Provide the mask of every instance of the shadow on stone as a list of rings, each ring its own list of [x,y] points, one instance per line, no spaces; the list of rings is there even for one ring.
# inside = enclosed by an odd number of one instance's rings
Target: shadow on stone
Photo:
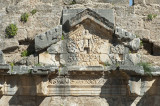
[[[101,96],[101,98],[105,98],[107,103],[108,103],[109,106],[131,106],[132,102],[134,101],[137,96],[132,96],[130,97],[129,93],[130,95],[128,84],[129,77],[126,73],[116,70],[118,71],[113,71],[110,73],[106,73],[106,76],[105,74],[104,79],[108,79],[107,80],[101,88],[100,98]]]
[[[141,91],[142,95],[144,92],[144,94],[139,101],[138,100],[137,106],[159,106],[160,97],[160,93],[158,92],[160,92],[159,88],[160,82],[160,80],[157,76],[155,79],[151,78],[145,78],[141,79],[144,81],[144,84],[141,86],[145,86],[142,88],[145,88]],[[147,82],[150,82],[151,84],[148,83],[147,85]],[[150,88],[147,87],[151,86],[150,87]],[[151,82],[154,81],[153,83]]]
[[[16,105],[29,106],[38,106],[42,103],[45,98],[46,97],[37,96],[36,88],[37,87],[32,85],[37,85],[34,83],[41,83],[39,82],[35,82],[36,77],[32,76],[27,76],[28,75],[24,76],[19,76],[21,77],[14,76],[10,76],[13,78],[6,78],[8,79],[6,83],[11,86],[7,88],[8,92],[7,90],[8,95],[12,95],[12,96],[8,103],[10,104],[8,105],[13,105],[18,106]]]

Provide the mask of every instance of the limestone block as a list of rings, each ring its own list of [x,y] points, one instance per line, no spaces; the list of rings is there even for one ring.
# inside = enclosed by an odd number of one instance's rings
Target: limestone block
[[[81,50],[79,50],[77,45],[75,41],[71,40],[67,40],[67,46],[66,44],[67,48],[67,52],[72,53],[76,53],[80,51]],[[79,43],[79,47],[83,47],[83,45],[82,41],[78,41],[80,42],[76,42]]]
[[[13,74],[17,74],[21,75],[26,74],[30,74],[30,67],[24,66],[13,66],[13,69],[10,70],[10,73]]]
[[[25,41],[23,40],[27,39],[27,31],[24,29],[18,29],[17,35],[14,37],[19,41]]]
[[[62,33],[62,26],[60,25],[61,26],[57,26],[57,27],[50,30],[42,34],[36,36],[35,39],[35,50],[37,51],[42,50],[51,45],[57,42],[61,39]]]
[[[130,75],[143,75],[141,76],[145,75],[144,72],[144,71],[143,67],[141,67],[137,65],[138,66],[130,65],[121,65],[120,64],[119,69],[126,73]]]
[[[126,7],[118,5],[115,5],[114,7],[116,15],[116,16],[121,17],[127,17],[131,16],[131,18],[134,14],[135,8],[130,6],[131,7],[128,6]],[[117,21],[116,20],[116,22],[117,22]]]
[[[125,39],[134,40],[132,39],[136,38],[136,36],[125,30],[118,27],[116,27],[115,33],[118,38],[121,39]]]
[[[130,88],[130,92],[133,94],[140,95],[141,93],[141,79],[139,78],[134,78],[136,77],[132,78],[129,80],[129,84],[128,84]]]
[[[27,65],[27,57],[23,57],[23,58],[15,62],[16,65]]]
[[[55,44],[53,44],[47,49],[48,53],[52,54],[61,53],[67,53],[66,47],[66,43],[67,41],[66,40],[62,40],[60,41]]]
[[[124,45],[118,45],[114,46],[111,46],[110,50],[111,48],[110,52],[116,54],[122,54],[126,53],[126,47],[125,49]]]
[[[31,55],[27,57],[24,57],[16,62],[16,65],[28,65],[26,66],[38,64],[38,56],[35,55]]]
[[[64,65],[70,65],[68,66],[73,65],[77,65],[78,59],[77,60],[77,55],[73,53],[69,53],[65,54],[60,54],[60,63]]]
[[[36,91],[38,95],[47,95],[48,91],[47,85],[48,87],[48,81],[47,80],[49,79],[45,78],[36,77],[35,81],[36,79]],[[39,82],[40,82],[40,83],[39,84]]]
[[[122,4],[125,5],[123,4],[129,5],[129,1],[127,0],[97,0],[105,3],[106,3],[119,4],[117,5]]]
[[[124,64],[127,65],[138,65],[136,64],[140,63],[141,59],[141,55],[139,54],[126,54],[125,56],[125,60]]]
[[[59,66],[55,66],[49,65],[47,66],[34,66],[33,69],[31,69],[32,72],[31,73],[35,75],[47,75],[51,73],[55,73],[56,69],[57,71]]]
[[[160,4],[160,1],[158,0],[145,0],[146,4]]]
[[[3,53],[0,49],[0,64],[6,63],[4,61]]]
[[[149,39],[150,37],[150,30],[135,30],[135,33],[139,38],[144,39]]]
[[[110,21],[110,22],[115,23],[114,20],[115,22],[113,11],[112,9],[93,9],[93,11],[94,11],[98,14]],[[63,22],[62,23],[64,24],[68,22],[66,21],[70,19],[75,16],[76,16],[76,14],[81,12],[85,9],[64,9],[63,12]]]
[[[17,40],[15,39],[6,39],[1,41],[0,42],[0,49],[3,50],[15,49],[18,48],[19,44]]]
[[[118,62],[118,63],[122,61],[121,60],[118,54],[109,54],[109,57],[114,65],[115,64]]]
[[[42,12],[47,12],[45,13],[49,12],[52,12],[52,8],[53,10],[54,6],[52,6],[46,3],[43,4],[39,5],[41,4],[36,5],[36,7],[37,11]]]
[[[29,55],[31,56],[27,57],[27,62],[26,60],[27,64],[28,65],[33,65],[38,64],[38,56],[36,55]]]
[[[58,59],[59,57],[53,54],[50,54],[46,52],[42,52],[44,53],[39,54],[39,63],[46,65],[52,65],[59,66],[60,65],[58,60],[60,59]]]
[[[71,3],[72,5],[72,1],[74,0],[63,0],[64,4],[70,5]]]
[[[160,70],[159,72],[160,68],[159,66],[154,66],[152,67],[151,68],[152,72],[150,73],[154,76],[159,76],[160,74]]]
[[[100,54],[100,61],[104,63],[106,63],[106,62],[110,64],[112,64],[112,62],[109,56],[107,55],[109,54]]]
[[[134,50],[138,50],[140,47],[140,39],[138,38],[134,38],[130,43],[129,41],[129,46]]]
[[[104,54],[103,53],[109,54],[110,50],[110,46],[109,43],[104,42],[98,49],[97,47],[98,51],[97,49],[98,53],[102,54],[100,53]]]
[[[46,3],[54,3],[55,5],[56,2],[60,3],[60,0],[40,0],[41,2]]]

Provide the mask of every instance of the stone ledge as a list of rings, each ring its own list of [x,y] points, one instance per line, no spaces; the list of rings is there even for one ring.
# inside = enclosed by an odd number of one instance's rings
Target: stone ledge
[[[119,68],[119,70],[123,70],[121,71],[125,72],[130,75],[142,75],[143,76],[144,75],[144,71],[143,67],[132,65],[134,66],[128,65],[120,65]]]
[[[155,66],[151,68],[153,69],[151,70],[153,70],[150,74],[153,76],[160,76],[160,67],[159,66]]]
[[[6,64],[0,64],[0,74],[2,75],[6,75],[11,68],[10,65]]]
[[[87,72],[85,71],[92,72],[101,72],[118,71],[122,71],[128,74],[129,75],[134,75],[145,76],[149,75],[148,73],[145,73],[145,72],[142,66],[130,65],[123,65],[115,66],[117,65],[105,66],[67,66],[63,67],[51,66],[20,66],[15,66],[11,67],[10,65],[6,64],[0,64],[0,70],[2,71],[1,75],[21,75],[25,74],[42,75],[47,75],[52,73],[55,74],[62,76],[60,75],[70,75],[67,73],[72,72]],[[155,66],[151,68],[153,71],[149,73],[153,76],[160,76],[160,67],[156,66]]]
[[[34,66],[31,73],[33,74],[42,75],[47,75],[51,73],[55,73],[55,70],[58,70],[58,67],[54,66]]]
[[[6,64],[0,64],[0,70],[9,70],[10,69],[10,65]]]

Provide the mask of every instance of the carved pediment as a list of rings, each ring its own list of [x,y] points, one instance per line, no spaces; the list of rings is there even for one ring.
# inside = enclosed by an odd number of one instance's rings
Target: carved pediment
[[[83,11],[77,14],[76,15],[76,16],[71,18],[69,21],[70,28],[71,27],[72,27],[78,24],[87,19],[89,19],[102,26],[109,30],[115,31],[114,30],[114,24],[107,19],[101,16],[94,11],[92,11],[92,10],[88,8],[89,9],[86,9]]]
[[[86,66],[95,66],[99,65],[100,61],[100,55],[103,54],[109,54],[110,50],[110,48],[112,40],[112,35],[113,33],[109,31],[92,20],[88,19],[85,19],[80,23],[71,28],[69,33],[68,36],[69,40],[68,38],[67,47],[68,53],[73,54],[77,57],[74,58],[76,58],[75,63],[78,63],[75,65]],[[69,59],[72,59],[70,56]]]

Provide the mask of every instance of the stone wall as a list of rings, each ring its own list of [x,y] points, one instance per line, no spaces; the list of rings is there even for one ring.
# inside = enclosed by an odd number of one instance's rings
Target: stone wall
[[[69,43],[65,40],[61,40],[63,35],[65,38],[65,31],[61,36],[62,30],[58,30],[59,34],[56,35],[57,29],[61,28],[60,24],[64,24],[64,19],[62,17],[62,13],[67,16],[68,13],[64,14],[65,13],[64,9],[77,9],[77,13],[82,10],[88,8],[95,9],[95,11],[115,24],[117,29],[121,28],[126,30],[121,32],[131,35],[128,31],[140,38],[143,42],[143,46],[137,53],[142,55],[141,61],[142,60],[152,63],[154,65],[160,66],[159,59],[159,52],[160,44],[159,46],[160,12],[160,4],[159,0],[134,0],[134,6],[129,6],[129,0],[74,0],[74,2],[71,0],[0,0],[0,49],[3,53],[0,52],[0,63],[5,63],[4,59],[8,64],[15,63],[17,66],[9,67],[11,66],[5,64],[1,65],[0,88],[0,105],[5,106],[9,105],[36,106],[98,106],[96,105],[105,106],[136,106],[159,106],[159,102],[160,98],[159,93],[159,76],[159,68],[155,68],[153,74],[152,72],[153,77],[150,77],[144,74],[144,70],[139,68],[130,66],[129,68],[124,66],[108,67],[99,68],[95,67],[82,67],[86,65],[95,65],[103,66],[103,64],[99,64],[97,60],[92,60],[93,64],[84,62],[90,56],[83,57],[82,62],[77,63],[81,68],[70,67],[64,68],[67,62],[64,61],[66,56],[58,54],[65,54],[66,49],[63,44]],[[18,34],[13,38],[5,38],[5,28],[12,23],[16,24],[18,28]],[[45,43],[39,47],[34,45],[42,43],[33,39],[40,36],[37,35],[47,36],[54,35],[55,38],[51,41],[44,41]],[[130,59],[132,64],[138,64],[131,61],[140,61],[140,59],[136,60],[139,55],[133,53],[133,54],[126,55],[127,65],[130,65]],[[106,42],[109,46],[112,39],[111,33],[101,31],[102,35],[108,35],[111,37],[103,39],[97,38],[99,42]],[[114,17],[107,16],[96,9],[113,9]],[[27,11],[29,14],[29,20],[25,23],[21,22],[20,19],[21,15]],[[40,67],[42,66],[33,67],[31,66],[38,65],[39,62],[43,64],[53,64],[58,67]],[[98,60],[104,61],[108,55],[106,56],[107,52],[102,54],[98,55]],[[22,57],[21,53],[25,50],[31,51],[31,54],[27,57]],[[72,35],[73,33],[79,35],[74,31],[70,32],[68,37],[75,41],[79,38],[74,39]],[[151,20],[147,18],[151,14],[157,16]],[[33,15],[30,13],[33,9],[37,9],[37,13]],[[120,34],[115,31],[116,36],[120,38],[124,38],[124,36],[119,36]],[[77,26],[80,30],[84,30],[81,26]],[[49,46],[45,52],[41,50]],[[120,46],[115,46],[113,52]],[[95,38],[96,32],[92,33]],[[103,53],[103,48],[99,51]],[[90,31],[89,27],[84,25]],[[98,25],[96,29],[100,30]],[[87,50],[82,52],[86,54]],[[19,65],[28,65],[26,66],[18,66]],[[92,26],[96,27],[96,23]],[[95,55],[93,52],[91,57]],[[2,59],[1,55],[5,55]],[[108,15],[111,12],[107,12]],[[56,42],[58,43],[51,45]],[[74,30],[73,26],[72,30]]]
[[[109,9],[113,9],[115,14],[115,22],[116,26],[118,26],[131,32],[134,33],[142,39],[144,40],[148,40],[148,43],[153,43],[153,47],[155,47],[156,48],[152,51],[157,53],[156,43],[159,42],[159,13],[160,15],[158,0],[146,0],[141,3],[142,0],[135,0],[135,5],[130,7],[129,6],[128,0],[118,0],[112,2],[111,0],[110,1],[98,0],[90,1],[92,0],[78,0],[75,4],[71,4],[72,0],[25,0],[27,1],[20,0],[16,0],[8,1],[10,0],[5,0],[0,3],[1,7],[0,12],[1,21],[0,25],[1,43],[0,49],[1,49],[6,53],[4,53],[6,60],[8,63],[12,62],[16,62],[22,59],[21,55],[21,51],[22,52],[27,49],[33,52],[34,52],[34,48],[32,48],[31,44],[33,45],[34,43],[33,38],[34,40],[34,36],[46,31],[60,24],[61,22],[60,18],[61,20],[62,9],[71,8],[69,9],[86,8]],[[18,32],[16,37],[12,39],[7,39],[3,36],[5,36],[5,27],[12,23],[16,24],[18,28]],[[33,9],[37,9],[37,13],[33,15],[30,14],[29,18],[27,22],[28,23],[22,23],[20,20],[21,15],[26,12],[30,13]],[[156,15],[158,16],[151,21],[147,21],[147,16],[150,14]],[[143,51],[141,52],[147,55],[148,53],[152,55],[153,54],[160,55],[156,53],[150,53],[144,49],[146,52]],[[154,61],[154,64],[158,65],[158,63]],[[151,58],[147,59],[147,60],[151,61]],[[11,47],[13,50],[9,51]]]

